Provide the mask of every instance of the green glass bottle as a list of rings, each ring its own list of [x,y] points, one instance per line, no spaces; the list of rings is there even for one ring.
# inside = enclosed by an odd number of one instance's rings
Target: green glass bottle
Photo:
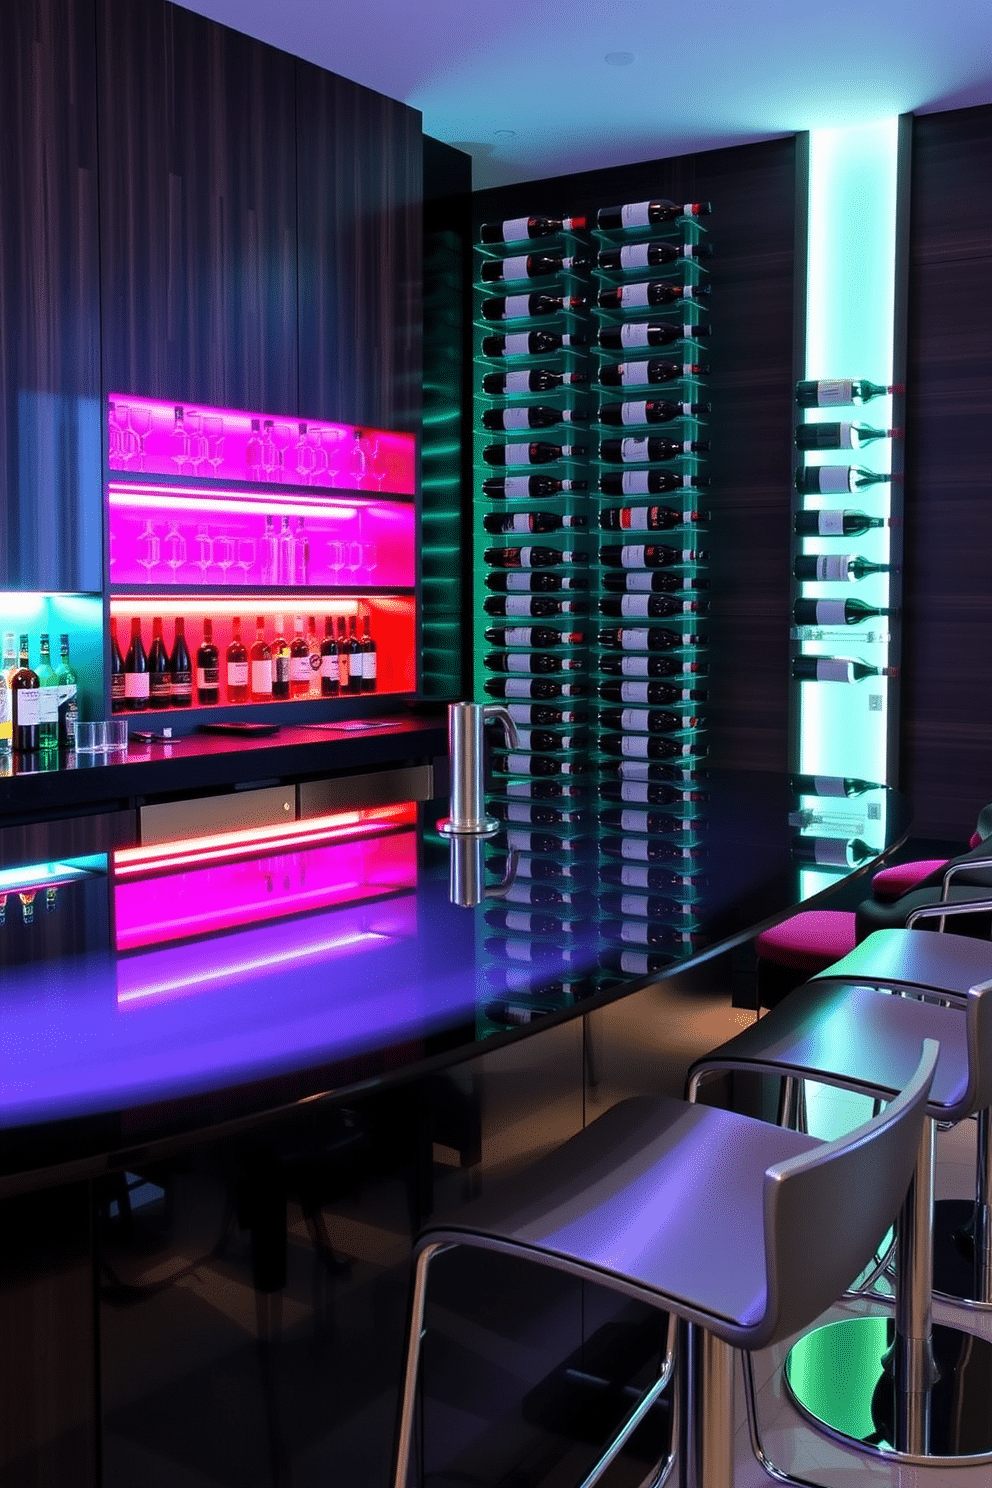
[[[38,746],[41,751],[57,748],[59,742],[58,717],[58,683],[56,673],[51,664],[49,635],[42,634],[40,640],[40,659],[37,673],[40,692],[39,705],[39,725]]]
[[[75,748],[75,724],[79,717],[78,700],[78,678],[70,659],[68,634],[60,634],[60,664],[56,671],[58,694],[58,722],[60,746],[64,749]]]

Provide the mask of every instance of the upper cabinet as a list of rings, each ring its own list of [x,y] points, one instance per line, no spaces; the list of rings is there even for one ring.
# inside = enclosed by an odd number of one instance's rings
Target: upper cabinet
[[[0,470],[0,590],[98,590],[102,584],[99,233],[93,0],[6,0],[0,8]]]

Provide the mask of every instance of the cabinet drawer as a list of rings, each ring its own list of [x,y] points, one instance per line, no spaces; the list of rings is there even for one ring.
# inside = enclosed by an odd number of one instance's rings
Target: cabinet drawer
[[[304,782],[298,785],[298,817],[304,819],[354,809],[394,804],[399,802],[429,800],[433,795],[433,767],[429,764],[420,764],[387,770]]]
[[[140,808],[140,838],[142,845],[154,845],[177,840],[291,821],[295,819],[296,789],[292,784],[180,801],[151,804]]]

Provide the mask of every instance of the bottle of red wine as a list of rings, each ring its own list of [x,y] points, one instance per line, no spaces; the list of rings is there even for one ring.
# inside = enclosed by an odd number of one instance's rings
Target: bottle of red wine
[[[598,419],[601,424],[613,426],[630,426],[648,423],[668,423],[681,416],[694,416],[707,412],[710,405],[698,403],[676,403],[659,400],[646,400],[600,405]]]
[[[803,511],[795,514],[794,529],[797,534],[803,536],[851,536],[860,535],[873,529],[881,529],[890,524],[890,520],[882,517],[873,517],[859,510],[836,510],[823,509],[815,511]]]
[[[840,494],[866,488],[872,485],[889,483],[892,478],[891,474],[874,472],[858,466],[838,465],[819,465],[799,469],[796,473],[796,489],[805,494]]]
[[[658,651],[676,649],[684,646],[703,645],[707,643],[708,637],[695,633],[671,630],[663,626],[601,629],[597,634],[600,645],[613,649],[641,651]]]
[[[613,463],[636,463],[671,460],[683,454],[707,452],[710,447],[708,441],[678,441],[664,436],[628,437],[619,439],[609,438],[600,441],[600,459]]]
[[[686,791],[671,783],[630,780],[622,778],[604,780],[599,787],[599,795],[606,800],[648,805],[680,805],[687,801],[695,803],[708,801],[708,793],[700,791]]]
[[[561,423],[588,423],[589,414],[582,410],[562,409],[541,405],[522,406],[522,405],[486,409],[483,414],[482,424],[486,429],[496,431],[514,431],[531,428],[546,428]]]
[[[125,664],[120,648],[117,630],[117,617],[112,615],[110,620],[111,630],[110,655],[111,667],[111,709],[113,713],[123,712],[126,707],[126,695]]]
[[[585,338],[582,334],[553,332],[541,329],[503,334],[494,334],[483,338],[481,351],[487,358],[542,356],[566,347],[580,347],[585,345]]]
[[[483,527],[488,532],[497,534],[504,533],[548,532],[566,528],[583,528],[587,526],[587,519],[584,515],[560,514],[546,512],[490,512],[483,517]]]
[[[153,640],[148,656],[149,697],[151,707],[164,709],[170,707],[171,695],[171,683],[168,654],[164,646],[162,617],[155,616],[153,620]]]
[[[799,556],[794,563],[795,578],[802,582],[844,582],[863,579],[873,574],[889,572],[891,565],[871,562],[862,557],[843,554],[833,555]]]
[[[700,662],[688,662],[683,659],[664,654],[634,654],[626,653],[622,655],[604,655],[599,658],[599,670],[608,676],[619,676],[630,679],[646,679],[692,675],[700,676],[708,674],[707,664]]]
[[[629,568],[659,568],[707,561],[708,554],[705,550],[683,549],[662,545],[605,545],[600,548],[600,560],[609,566]]]
[[[842,777],[802,774],[796,774],[791,777],[792,790],[799,796],[805,795],[819,797],[850,797],[863,794],[868,791],[885,788],[879,784],[859,778]]]
[[[796,384],[796,403],[803,408],[864,404],[877,397],[900,390],[893,386],[878,385],[864,379],[842,380],[802,380]]]
[[[192,662],[184,634],[184,617],[177,616],[174,623],[174,643],[169,662],[170,686],[170,706],[187,708],[192,706],[193,696],[193,677]]]
[[[586,452],[585,447],[562,445],[546,442],[524,442],[517,444],[491,445],[483,449],[483,458],[488,464],[496,466],[511,466],[543,464],[562,459],[582,458]]]
[[[571,733],[558,730],[542,728],[536,729],[518,728],[518,746],[520,750],[541,753],[567,752],[587,746],[588,736],[587,731],[581,730]]]
[[[562,727],[580,728],[588,724],[589,714],[587,709],[573,709],[537,703],[510,703],[506,709],[516,724],[524,726],[534,726],[555,728]]]
[[[559,774],[566,775],[586,774],[587,767],[584,763],[545,755],[512,752],[497,756],[501,769],[508,774],[550,776]]]
[[[562,575],[540,570],[523,571],[494,571],[487,574],[485,581],[487,587],[497,592],[546,593],[567,590],[587,590],[588,581],[584,574]]]
[[[125,661],[125,706],[128,711],[139,711],[148,709],[150,702],[150,686],[148,660],[143,645],[139,618],[132,618],[131,623],[130,642]]]
[[[600,954],[600,965],[605,970],[620,974],[639,977],[652,975],[670,965],[675,958],[672,954],[628,948],[605,951]]]
[[[709,590],[710,584],[706,577],[689,576],[666,569],[655,569],[644,572],[629,570],[618,572],[607,572],[601,575],[601,582],[604,589],[611,593],[662,593],[680,595],[696,594]]]
[[[558,600],[540,596],[513,595],[504,597],[487,597],[483,606],[485,613],[494,617],[517,618],[548,618],[560,615],[585,616],[588,612],[588,604],[565,600]]]
[[[644,732],[654,734],[667,734],[680,732],[697,726],[700,722],[699,717],[683,715],[669,710],[624,707],[601,709],[599,721],[602,727],[626,732]]]
[[[861,448],[878,439],[899,437],[901,431],[896,429],[880,429],[862,424],[845,422],[831,423],[814,422],[797,425],[795,433],[796,447],[802,450],[819,450],[849,448]]]
[[[860,838],[849,839],[825,837],[809,837],[796,835],[792,840],[792,856],[799,861],[824,866],[851,867],[874,855],[874,850]]]
[[[676,508],[657,506],[639,507],[615,507],[601,509],[599,516],[599,526],[605,530],[664,530],[687,525],[702,525],[706,520],[706,514],[696,510],[684,511]]]
[[[496,833],[490,841],[496,849],[512,849],[526,853],[552,854],[573,858],[588,853],[590,842],[588,836],[558,835],[548,832],[539,832],[522,829],[510,828]]]
[[[553,315],[566,310],[581,311],[587,304],[585,297],[553,295],[541,292],[525,294],[495,297],[484,300],[481,305],[482,318],[492,321]]]
[[[643,837],[607,836],[601,840],[601,850],[611,857],[628,859],[636,862],[677,863],[688,864],[701,861],[704,855],[703,849]]]
[[[596,340],[603,349],[619,351],[668,346],[682,340],[697,340],[708,337],[712,332],[709,323],[629,322],[622,325],[601,327]],[[647,382],[673,380],[671,376],[654,377],[649,375],[651,367],[669,368],[675,364],[661,360],[638,364],[626,363],[617,368],[606,367],[600,370],[599,382],[615,385],[626,381]],[[684,365],[679,370],[677,376],[697,375],[701,369],[692,364],[693,370],[687,371]],[[603,376],[607,373],[619,372],[621,376]]]
[[[606,913],[623,918],[641,918],[649,920],[660,920],[686,918],[692,912],[691,907],[673,898],[656,895],[623,893],[612,890],[601,894],[599,900],[601,909]]]
[[[663,761],[692,757],[701,757],[707,752],[701,741],[686,742],[659,735],[619,735],[603,734],[598,745],[604,753],[636,760]]]
[[[595,908],[595,899],[589,891],[581,889],[575,891],[560,888],[547,884],[514,882],[505,894],[505,902],[509,904],[524,905],[533,905],[539,907],[557,907],[568,912],[586,915]]]
[[[219,704],[219,651],[213,640],[212,620],[208,617],[203,620],[203,638],[196,655],[196,699],[199,706]]]
[[[485,629],[485,638],[492,646],[521,647],[544,649],[562,646],[580,646],[585,644],[586,638],[584,633],[575,631],[570,632],[562,631],[549,627],[533,626],[519,626],[515,627],[494,627]]]
[[[856,625],[873,618],[888,616],[893,612],[888,608],[874,607],[856,598],[846,599],[800,599],[794,602],[793,613],[796,625],[809,626],[840,625]]]
[[[563,272],[579,272],[591,266],[591,259],[577,256],[565,256],[548,252],[525,254],[483,261],[481,268],[481,277],[484,282],[507,281],[540,277]]]
[[[655,495],[673,492],[680,489],[708,487],[710,483],[707,477],[680,471],[656,470],[626,470],[622,472],[607,472],[600,476],[599,489],[602,494],[613,496]]]
[[[681,685],[655,681],[624,680],[620,682],[609,681],[598,684],[598,695],[602,700],[615,703],[647,705],[682,703],[703,703],[708,695],[705,690],[685,687]]]
[[[604,779],[625,782],[669,783],[684,791],[696,783],[701,767],[690,759],[675,762],[649,761],[641,759],[622,758],[617,762],[603,762],[601,768]]]
[[[603,386],[636,386],[667,383],[690,377],[706,376],[709,371],[708,365],[696,363],[681,363],[660,359],[602,365],[597,378]],[[634,335],[652,328],[634,323],[619,327],[605,328],[600,332],[600,345],[613,349],[646,345],[646,340],[640,340]],[[624,332],[630,333],[624,340]]]
[[[530,370],[513,371],[506,373],[486,373],[482,380],[483,391],[492,396],[511,396],[521,394],[553,391],[564,386],[578,386],[588,382],[587,375],[580,373],[565,373],[549,368],[535,368]]]
[[[577,800],[584,796],[584,786],[560,780],[540,779],[542,780],[507,780],[501,782],[501,789],[507,797],[522,800]]]
[[[696,937],[686,930],[643,920],[626,919],[620,920],[604,920],[600,924],[599,933],[605,939],[622,943],[626,947],[649,947],[648,957],[666,948],[672,951],[691,949],[695,943]],[[621,958],[629,953],[625,950],[620,953]]]
[[[643,593],[639,594],[625,594],[618,598],[605,598],[600,600],[598,605],[599,613],[608,618],[649,619],[663,619],[686,614],[708,614],[709,605],[705,601],[684,599],[670,594]]]
[[[573,933],[573,922],[547,913],[525,911],[508,908],[495,908],[486,911],[484,918],[487,924],[496,929],[504,929],[520,934],[532,934],[555,935]]]
[[[664,241],[626,244],[622,246],[601,250],[597,256],[598,267],[611,271],[629,272],[677,262],[681,260],[699,260],[711,256],[712,250],[709,244],[694,245]]]
[[[499,222],[483,223],[480,229],[480,238],[483,243],[507,243],[537,239],[567,231],[583,231],[586,226],[586,218],[582,216],[559,218],[544,216],[530,216],[530,217],[507,219]]]
[[[607,288],[598,292],[597,301],[599,306],[606,310],[623,311],[673,304],[680,300],[699,300],[710,296],[709,285],[686,285],[667,280],[652,280]]]
[[[574,964],[575,953],[552,942],[535,940],[518,940],[495,936],[485,937],[484,946],[487,952],[493,955],[503,956],[513,961],[546,964],[550,963],[563,964]]]
[[[588,483],[584,480],[566,480],[544,475],[496,477],[487,478],[483,483],[483,494],[492,499],[506,499],[551,497],[569,492],[586,491]]]
[[[853,658],[800,656],[793,659],[792,670],[794,679],[802,681],[853,683],[880,676],[892,677],[898,675],[898,668],[885,667],[879,668]]]
[[[584,697],[588,690],[585,683],[549,681],[542,677],[533,678],[513,676],[505,678],[492,678],[485,680],[485,689],[490,696],[508,699],[528,699],[545,700]]]
[[[582,671],[584,664],[580,657],[560,656],[543,652],[501,652],[487,653],[484,659],[484,664],[489,670],[510,673],[524,673],[547,674],[562,672]]]
[[[610,230],[624,230],[653,226],[675,221],[682,217],[693,218],[709,214],[711,210],[710,202],[685,203],[681,205],[666,199],[655,199],[647,202],[629,203],[614,207],[600,208],[597,214],[597,224],[600,228]]]
[[[484,561],[491,566],[506,568],[541,568],[569,564],[584,564],[589,562],[589,553],[583,550],[573,550],[536,546],[492,548],[484,550]]]

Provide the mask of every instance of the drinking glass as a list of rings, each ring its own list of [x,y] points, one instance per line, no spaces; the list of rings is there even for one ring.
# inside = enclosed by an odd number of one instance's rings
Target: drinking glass
[[[185,566],[187,559],[187,549],[186,540],[179,530],[177,520],[173,519],[170,523],[165,540],[166,562],[171,571],[172,583],[177,582],[179,569]]]
[[[235,566],[243,571],[243,583],[247,584],[250,572],[255,566],[257,548],[255,540],[251,538],[243,538],[238,540],[236,547],[237,558]]]
[[[203,430],[207,443],[209,464],[213,467],[213,474],[215,479],[219,473],[219,468],[223,461],[224,433],[224,421],[220,415],[203,415]]]
[[[205,428],[205,417],[199,409],[187,409],[185,423],[189,439],[189,451],[188,458],[194,475],[201,474],[200,468],[207,459],[209,452],[209,443]]]
[[[329,558],[329,565],[332,575],[332,579],[335,586],[340,585],[340,573],[345,563],[345,545],[337,540],[328,542]]]
[[[236,554],[236,546],[235,539],[228,534],[219,535],[215,542],[215,550],[216,562],[222,573],[222,582],[226,584],[228,571],[235,562]]]
[[[213,566],[214,558],[214,545],[207,523],[199,523],[196,538],[196,548],[197,556],[195,560],[196,567],[200,570],[201,582],[205,582],[208,571]]]
[[[138,539],[138,563],[146,570],[146,582],[151,582],[152,571],[159,565],[161,557],[160,539],[151,520],[147,518]]]
[[[136,453],[138,462],[137,467],[139,471],[144,471],[146,467],[146,440],[152,429],[152,412],[149,407],[138,404],[130,406],[129,413],[130,428],[136,439],[138,447]]]

